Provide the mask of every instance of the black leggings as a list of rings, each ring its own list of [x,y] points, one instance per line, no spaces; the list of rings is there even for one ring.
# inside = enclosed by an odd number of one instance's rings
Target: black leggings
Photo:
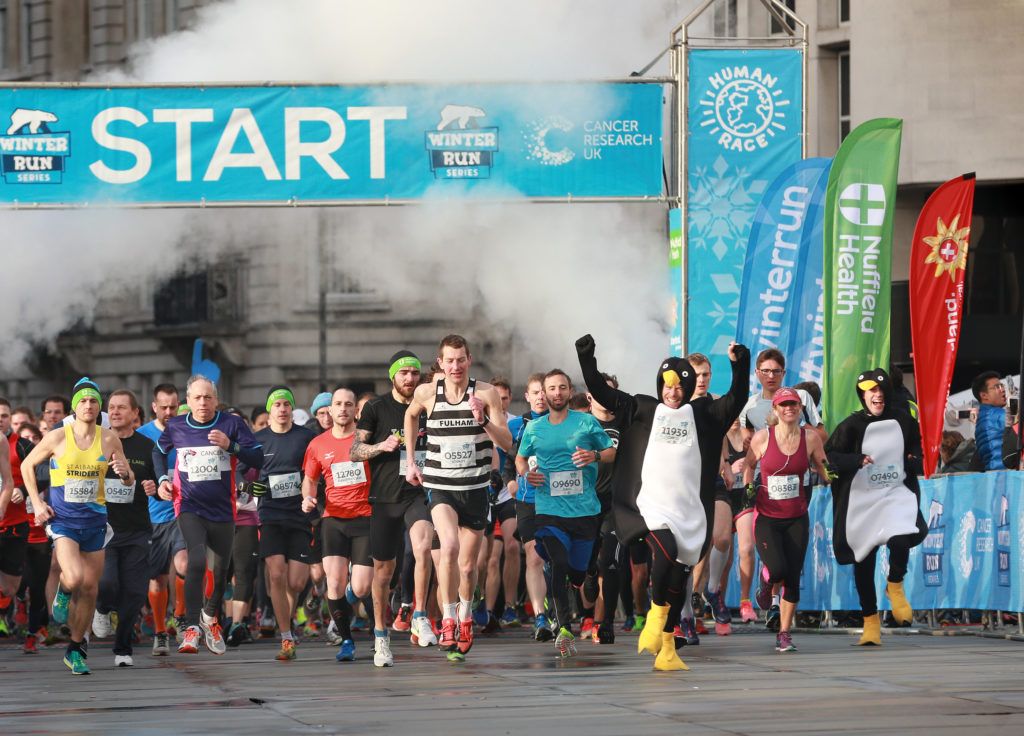
[[[51,564],[52,550],[52,544],[48,541],[28,544],[26,550],[26,567],[23,577],[23,586],[26,582],[29,594],[28,613],[28,633],[35,633],[42,627],[49,623],[47,600],[45,588]]]
[[[540,542],[544,547],[551,571],[551,579],[549,592],[555,604],[556,621],[559,626],[568,628],[570,624],[571,614],[569,603],[569,583],[578,588],[583,583],[587,570],[578,570],[570,567],[568,551],[555,536],[542,536]]]
[[[685,597],[691,568],[677,561],[678,550],[673,534],[670,530],[660,529],[648,533],[645,538],[652,554],[651,573],[651,603],[660,606],[669,605],[669,612],[663,631],[672,632],[678,623]]]
[[[854,563],[854,578],[863,615],[868,616],[877,614],[877,600],[875,586],[875,574],[877,554],[879,547],[875,547],[862,561]],[[887,576],[887,581],[895,583],[902,582],[906,574],[911,544],[912,535],[903,535],[891,538],[887,543],[889,551],[889,572]]]
[[[603,623],[610,625],[613,623],[620,589],[620,573],[618,561],[619,549],[618,539],[614,532],[607,532],[601,535],[597,565],[599,573],[602,579],[602,598],[604,602],[604,610]]]
[[[192,512],[181,512],[176,520],[185,542],[188,558],[185,582],[186,623],[190,626],[199,624],[201,609],[209,617],[218,617],[223,598],[234,539],[234,521],[217,522],[206,519]],[[204,579],[207,568],[207,552],[212,554],[213,591],[203,606]]]
[[[798,603],[800,593],[800,578],[809,538],[809,520],[807,515],[790,518],[779,518],[758,514],[754,530],[757,550],[769,573],[769,583],[780,583],[784,584],[783,599],[790,603]]]
[[[254,525],[236,526],[233,544],[232,555],[232,565],[234,572],[234,579],[233,600],[247,604],[252,599],[259,560],[258,547],[258,527]]]

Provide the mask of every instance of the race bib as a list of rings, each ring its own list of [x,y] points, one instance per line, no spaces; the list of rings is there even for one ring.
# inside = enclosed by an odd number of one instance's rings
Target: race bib
[[[135,481],[128,485],[123,485],[118,478],[107,480],[104,485],[104,492],[106,503],[124,503],[129,504],[133,502],[135,493],[136,483]]]
[[[270,475],[268,479],[271,493],[271,498],[276,499],[294,497],[301,494],[301,477],[299,472],[293,472],[291,473]]]
[[[441,439],[440,443],[441,467],[448,469],[462,469],[476,467],[476,449],[475,442],[445,440]]]
[[[230,469],[230,462],[226,452],[215,446],[201,446],[179,449],[178,456],[181,460],[186,475],[191,482],[220,480],[222,471]]]
[[[769,476],[767,479],[767,487],[769,500],[782,501],[797,498],[801,491],[801,480],[799,476],[792,475],[778,476]]]
[[[99,485],[99,478],[93,478],[85,479],[81,478],[66,478],[64,486],[64,501],[70,503],[96,503],[98,499]]]
[[[404,478],[407,472],[407,451],[402,447],[400,454],[399,470],[398,471],[399,476]],[[414,459],[416,466],[422,470],[425,466],[426,456],[426,451],[417,450],[414,454]]]
[[[29,515],[34,515],[35,512],[32,504],[31,499],[28,495],[27,491],[24,491],[25,497],[24,504],[25,502],[26,513],[31,514]]]
[[[882,465],[872,464],[867,469],[868,488],[872,490],[877,490],[898,485],[902,482],[903,478],[902,468],[896,465],[891,464],[887,465]]]
[[[331,470],[334,487],[339,488],[361,484],[366,482],[365,463],[348,461],[342,462],[332,463]]]
[[[552,497],[573,495],[578,495],[583,493],[583,487],[582,470],[577,469],[575,470],[553,472],[549,474],[549,484],[550,494]]]
[[[693,445],[693,438],[692,429],[688,420],[659,414],[656,418],[655,441],[673,445],[683,445],[689,447]]]

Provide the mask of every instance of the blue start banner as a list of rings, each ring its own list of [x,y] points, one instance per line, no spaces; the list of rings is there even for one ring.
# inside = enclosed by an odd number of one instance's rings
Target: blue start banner
[[[746,248],[755,209],[764,191],[785,167],[802,159],[802,52],[798,49],[695,49],[688,53],[687,208],[687,350],[706,353],[713,364],[712,392],[724,393],[729,387],[728,344],[735,338],[741,279]]]
[[[662,169],[662,86],[655,83],[550,83],[546,84],[224,87],[7,87],[0,89],[0,119],[11,121],[0,132],[0,203],[165,203],[309,201],[411,199],[433,196],[477,196],[494,198],[659,197],[664,193]]]
[[[928,520],[929,532],[923,543],[911,550],[903,589],[914,609],[979,609],[1013,611],[1024,611],[1024,471],[1008,471],[935,477],[920,481],[922,514]],[[832,546],[832,497],[828,488],[815,487],[809,507],[810,537],[802,574],[799,610],[860,610],[851,565],[841,566],[835,562]],[[884,593],[888,568],[888,550],[883,545],[878,552],[876,583],[879,609],[889,610],[889,603]],[[738,560],[734,560],[726,595],[728,606],[739,607]]]
[[[811,157],[785,168],[766,190],[756,210],[745,255],[737,323],[736,340],[748,346],[754,356],[766,348],[778,348],[787,357],[788,385],[804,380],[819,380],[823,358],[823,332],[818,315],[823,303],[822,279],[823,259],[822,232],[824,192],[831,159]],[[754,393],[758,387],[752,372],[750,392]],[[816,373],[818,379],[802,378],[805,372]],[[817,231],[817,240],[809,235]]]

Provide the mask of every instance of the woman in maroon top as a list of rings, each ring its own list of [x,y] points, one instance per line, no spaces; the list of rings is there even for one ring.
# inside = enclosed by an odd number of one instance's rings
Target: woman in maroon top
[[[816,432],[808,432],[800,426],[802,405],[798,392],[785,387],[778,390],[773,399],[773,415],[768,418],[769,426],[752,436],[743,477],[749,486],[754,477],[756,467],[760,462],[760,476],[755,499],[755,537],[757,549],[767,569],[775,592],[782,586],[780,625],[776,645],[777,652],[795,651],[789,632],[799,598],[799,583],[808,541],[808,501],[811,489],[804,482],[811,463],[822,479],[827,479],[822,441]]]

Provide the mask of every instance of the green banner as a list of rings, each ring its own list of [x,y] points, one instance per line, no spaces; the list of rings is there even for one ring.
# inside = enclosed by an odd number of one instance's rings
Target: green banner
[[[848,415],[862,408],[856,392],[855,381],[859,372],[878,367],[889,370],[892,243],[902,119],[880,118],[865,122],[852,131],[839,148],[827,182],[824,219],[824,364],[822,394],[822,416],[830,432]]]

